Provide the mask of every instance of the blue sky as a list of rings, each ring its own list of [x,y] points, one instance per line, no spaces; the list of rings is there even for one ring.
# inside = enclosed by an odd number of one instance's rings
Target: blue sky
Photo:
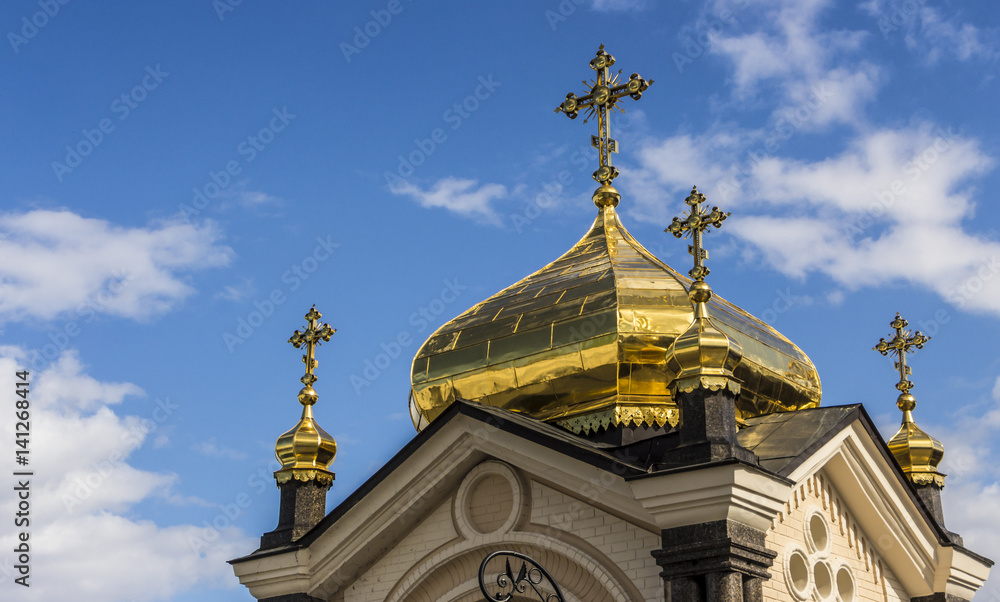
[[[415,434],[407,412],[409,362],[421,342],[442,322],[559,256],[587,230],[593,217],[594,128],[552,112],[569,92],[581,93],[597,45],[604,43],[627,75],[635,70],[655,84],[613,120],[623,221],[645,246],[679,270],[687,270],[686,247],[662,231],[694,184],[733,216],[708,238],[712,289],[773,325],[807,352],[820,370],[826,406],[863,402],[889,438],[898,426],[892,363],[871,350],[898,310],[933,340],[911,360],[919,424],[946,443],[945,515],[973,549],[1000,558],[1000,350],[1000,287],[998,74],[1000,13],[989,3],[932,0],[843,2],[829,0],[446,2],[393,2],[262,4],[229,0],[127,3],[15,1],[0,6],[3,137],[0,147],[0,381],[9,392],[17,367],[32,369],[33,587],[15,587],[9,554],[0,559],[0,589],[18,599],[250,601],[224,561],[254,550],[258,536],[276,524],[278,497],[271,475],[274,439],[297,421],[300,353],[285,342],[313,303],[339,332],[319,350],[317,419],[339,442],[331,509]],[[10,488],[5,485],[0,502],[4,516],[14,513]],[[13,442],[5,437],[0,455],[13,467]],[[0,412],[3,432],[12,430],[13,410]],[[4,525],[0,545],[8,550],[15,533]]]

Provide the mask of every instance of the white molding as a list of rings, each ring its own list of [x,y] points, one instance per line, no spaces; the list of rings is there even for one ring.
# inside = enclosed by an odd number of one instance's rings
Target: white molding
[[[463,415],[453,418],[418,448],[357,504],[348,510],[304,551],[310,553],[304,556],[291,551],[236,563],[233,570],[255,598],[302,592],[327,597],[349,584],[423,519],[428,511],[456,491],[469,471],[489,457],[518,468],[529,479],[550,486],[652,533],[659,533],[653,518],[633,496],[623,477]],[[339,584],[329,582],[334,574],[343,580]]]
[[[793,486],[785,480],[754,467],[739,463],[729,463],[698,470],[684,470],[635,479],[628,481],[634,496],[654,517],[659,528],[664,529],[721,520],[731,520],[748,525],[766,533],[772,522],[787,501]]]
[[[461,482],[475,466],[491,458],[514,467],[526,482],[536,481],[578,499],[653,534],[668,528],[728,519],[765,531],[792,498],[792,491],[821,470],[877,552],[909,596],[923,596],[942,591],[970,599],[989,574],[989,566],[961,549],[940,544],[933,529],[860,419],[840,431],[799,465],[787,480],[755,467],[734,463],[699,469],[673,471],[627,481],[620,475],[463,415],[456,415],[424,442],[307,548],[245,559],[232,565],[235,573],[256,599],[301,592],[327,599],[342,587],[350,584],[400,541],[432,509],[459,490]],[[517,527],[504,537],[526,534]],[[586,546],[569,545],[585,555]],[[455,551],[456,541],[440,549]]]
[[[835,436],[792,472],[790,476],[798,486],[822,469],[858,524],[887,566],[911,597],[925,596],[944,591],[968,598],[982,585],[989,573],[989,566],[951,546],[942,545],[938,540],[937,531],[929,524],[890,464],[860,421],[856,421]]]

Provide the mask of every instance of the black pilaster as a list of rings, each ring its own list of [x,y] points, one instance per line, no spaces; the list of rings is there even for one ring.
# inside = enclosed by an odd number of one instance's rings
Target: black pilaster
[[[714,391],[703,388],[698,388],[690,392],[677,392],[675,397],[680,416],[680,422],[677,427],[680,442],[676,448],[667,452],[662,459],[663,464],[670,466],[679,466],[708,463],[733,458],[752,464],[757,464],[757,458],[752,452],[740,446],[737,439],[735,396],[726,388]]]
[[[317,480],[301,481],[293,478],[279,485],[280,495],[279,520],[277,527],[272,531],[261,536],[261,549],[268,549],[289,543],[301,537],[320,521],[326,515],[326,493],[332,484],[320,484]]]
[[[765,547],[765,532],[731,520],[723,520],[662,530],[662,549],[652,552],[660,567],[668,602],[763,602],[761,581],[770,578],[769,568],[777,554]]]

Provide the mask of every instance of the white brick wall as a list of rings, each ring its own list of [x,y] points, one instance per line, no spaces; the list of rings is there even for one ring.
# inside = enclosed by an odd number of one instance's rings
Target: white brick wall
[[[663,601],[663,588],[658,568],[650,552],[660,547],[659,534],[637,526],[593,505],[583,493],[572,495],[536,481],[526,481],[529,511],[508,533],[502,530],[480,535],[456,527],[454,512],[469,514],[469,499],[456,505],[455,493],[428,513],[423,520],[336,599],[351,602],[383,601],[396,589],[396,596],[420,582],[424,592],[413,600],[450,592],[450,602],[473,598],[478,562],[485,554],[482,550],[506,547],[544,555],[557,569],[566,571],[569,565],[586,566],[586,574],[596,576],[586,593],[577,592],[581,601],[608,599],[608,593],[600,583],[628,580],[644,601]],[[887,570],[877,548],[863,532],[839,495],[820,472],[797,487],[767,533],[767,546],[778,552],[770,581],[764,583],[764,598],[769,601],[798,602],[786,586],[785,563],[789,548],[800,548],[808,554],[810,564],[822,558],[834,569],[847,565],[854,576],[856,602],[901,602],[908,599],[896,578]],[[498,477],[491,476],[480,480],[469,495],[476,513],[490,512],[490,529],[504,523],[503,513],[520,506],[512,500],[499,499],[511,495],[512,489]],[[821,516],[830,540],[828,552],[817,552],[808,549],[805,522],[814,511]],[[437,590],[421,579],[443,579]],[[562,584],[567,590],[580,582]]]
[[[829,555],[825,559],[833,566],[843,563],[851,569],[855,578],[856,590],[855,600],[859,602],[892,602],[909,600],[898,581],[885,566],[877,551],[877,547],[863,532],[837,492],[821,472],[809,478],[793,491],[792,498],[786,503],[784,512],[779,513],[767,535],[767,546],[779,553],[771,570],[772,578],[764,584],[764,599],[770,601],[797,601],[786,584],[785,565],[786,550],[791,546],[807,549],[805,527],[805,520],[814,510],[823,515],[831,541]]]
[[[475,582],[478,567],[455,562],[454,558],[477,545],[504,542],[512,548],[525,550],[547,548],[562,549],[559,554],[576,564],[597,561],[605,564],[602,571],[591,567],[587,571],[596,577],[589,592],[581,596],[582,601],[605,601],[608,594],[599,584],[610,579],[601,573],[624,575],[642,595],[641,600],[663,601],[659,568],[649,552],[659,547],[659,535],[627,522],[590,504],[584,496],[574,497],[537,482],[529,482],[530,516],[509,533],[498,532],[470,540],[462,536],[453,519],[453,511],[466,512],[467,503],[456,506],[454,494],[430,512],[422,522],[336,598],[345,602],[383,601],[401,581],[407,586],[434,572],[424,569],[448,565],[446,578],[459,582],[465,575],[455,575],[455,565]],[[492,487],[510,496],[510,488],[491,477],[481,481],[473,490],[474,506],[482,506],[486,487]],[[512,507],[504,501],[494,504],[499,509]],[[502,522],[498,516],[490,525]]]
[[[661,547],[659,534],[648,531],[592,506],[585,501],[565,494],[537,482],[532,482],[532,523],[571,533],[595,547],[621,569],[641,592],[644,600],[663,601],[663,586],[655,560],[650,552]]]

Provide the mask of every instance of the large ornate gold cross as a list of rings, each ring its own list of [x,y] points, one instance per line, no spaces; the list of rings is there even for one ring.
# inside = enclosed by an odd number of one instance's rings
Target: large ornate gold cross
[[[319,321],[322,316],[313,305],[312,309],[304,316],[308,323],[305,332],[295,330],[288,342],[298,349],[305,346],[306,350],[303,360],[306,366],[306,373],[300,380],[306,387],[310,387],[318,378],[312,373],[319,363],[315,358],[315,348],[324,341],[329,341],[331,337],[336,331],[327,324],[320,326]]]
[[[895,387],[904,394],[914,387],[913,383],[906,378],[912,373],[911,368],[906,365],[906,352],[914,353],[916,349],[922,349],[923,345],[931,339],[918,331],[911,335],[910,331],[904,330],[908,325],[907,321],[901,318],[897,311],[896,318],[889,324],[895,331],[895,336],[888,341],[881,337],[879,342],[873,349],[885,356],[892,354],[898,358],[895,364],[900,376],[900,380]]]
[[[702,263],[709,258],[707,249],[702,246],[702,234],[710,227],[720,228],[723,221],[731,214],[720,211],[718,207],[714,207],[710,213],[701,205],[707,198],[693,186],[691,193],[684,201],[692,208],[684,220],[674,216],[672,223],[664,231],[672,234],[676,237],[689,236],[693,237],[693,244],[688,247],[689,252],[694,258],[694,267],[689,272],[690,277],[696,281],[702,282],[711,271]]]
[[[610,137],[610,125],[607,112],[617,109],[621,112],[625,111],[616,104],[619,99],[627,95],[636,100],[640,98],[643,92],[652,84],[653,80],[646,81],[634,72],[626,83],[617,83],[622,70],[612,76],[609,69],[615,62],[615,58],[606,52],[601,44],[596,56],[590,63],[590,67],[597,72],[597,80],[583,81],[584,86],[588,86],[591,90],[584,96],[578,97],[572,92],[566,95],[566,99],[555,111],[564,113],[572,119],[576,118],[580,110],[589,109],[585,124],[597,113],[598,119],[598,136],[591,136],[592,146],[598,149],[600,157],[600,167],[593,173],[593,178],[603,185],[609,185],[620,173],[611,164],[610,152],[618,153],[618,142]]]

